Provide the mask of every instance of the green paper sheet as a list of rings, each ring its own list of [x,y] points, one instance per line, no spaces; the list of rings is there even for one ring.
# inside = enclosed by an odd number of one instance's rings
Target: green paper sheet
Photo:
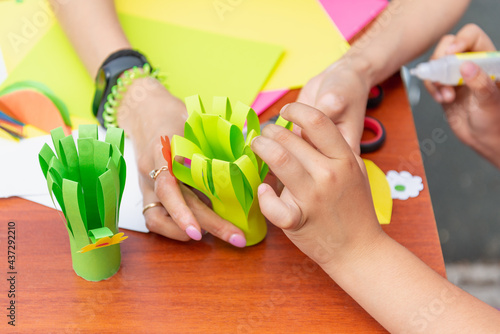
[[[182,99],[189,95],[198,94],[206,98],[216,95],[225,95],[232,99],[251,104],[281,56],[283,49],[274,45],[215,34],[127,15],[121,15],[120,20],[133,47],[144,52],[154,66],[160,68],[162,74],[166,77],[165,82],[171,92]],[[9,76],[0,89],[15,82],[25,80],[39,81],[49,87],[67,106],[70,114],[82,118],[93,119],[91,104],[94,92],[93,78],[89,76],[58,24],[54,24]]]

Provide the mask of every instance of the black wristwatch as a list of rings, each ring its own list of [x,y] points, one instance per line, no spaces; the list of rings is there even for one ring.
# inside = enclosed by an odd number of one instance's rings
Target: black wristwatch
[[[92,106],[92,111],[97,118],[100,124],[104,126],[103,114],[104,110],[104,105],[110,92],[112,87],[117,84],[117,80],[123,72],[134,67],[142,67],[146,64],[150,64],[144,55],[137,51],[129,49],[123,49],[125,50],[120,50],[113,53],[103,62],[97,74],[95,81],[95,87],[96,89]]]

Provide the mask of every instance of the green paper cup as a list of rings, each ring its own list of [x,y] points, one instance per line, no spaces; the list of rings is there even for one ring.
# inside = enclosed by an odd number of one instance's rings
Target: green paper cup
[[[78,253],[79,249],[77,249],[72,245],[71,249],[73,268],[76,274],[86,280],[95,282],[108,279],[118,272],[121,262],[120,243],[105,247],[93,250],[83,253]]]

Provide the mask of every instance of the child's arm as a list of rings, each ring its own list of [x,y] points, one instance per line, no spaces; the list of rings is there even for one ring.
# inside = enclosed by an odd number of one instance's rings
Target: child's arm
[[[495,165],[500,168],[500,91],[496,84],[476,65],[471,62],[467,62],[461,65],[461,72],[465,85],[460,87],[443,86],[435,83],[426,82],[426,86],[436,101],[441,102],[450,126],[460,140],[473,148]],[[495,51],[495,47],[489,37],[477,26],[472,23],[463,27],[456,35],[448,35],[442,38],[431,58],[436,59],[451,54],[463,52],[486,51]]]
[[[358,153],[360,141],[363,130],[363,122],[369,90],[373,86],[383,81],[399,69],[404,64],[418,56],[430,47],[444,34],[451,29],[465,11],[470,0],[393,0],[352,46],[350,50],[340,59],[314,78],[303,88],[297,101],[315,107],[329,116],[335,123],[353,150]]]
[[[374,210],[368,181],[364,174],[363,161],[353,153],[332,121],[318,110],[302,104],[296,103],[285,107],[280,115],[301,127],[303,139],[284,128],[273,126],[266,127],[262,135],[253,141],[252,148],[270,167],[286,187],[279,198],[267,184],[259,186],[259,201],[262,211],[271,222],[281,228],[294,244],[315,261],[348,293],[379,322],[391,332],[439,333],[494,332],[500,328],[500,313],[450,283],[432,270],[410,252],[385,234],[378,223]]]

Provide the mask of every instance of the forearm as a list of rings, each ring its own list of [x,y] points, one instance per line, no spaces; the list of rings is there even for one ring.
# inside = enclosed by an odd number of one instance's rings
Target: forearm
[[[390,238],[385,233],[381,233],[377,241],[373,242],[371,246],[349,255],[338,265],[326,264],[322,267],[330,276],[370,314],[387,329],[391,332],[404,333],[426,333],[491,332],[500,328],[500,315],[498,311],[480,301],[452,284],[435,272],[405,248]]]
[[[364,71],[367,81],[372,85],[379,83],[397,71],[401,66],[424,52],[441,37],[448,32],[464,13],[470,0],[393,0],[356,42],[352,46],[345,58]]]
[[[99,67],[106,58],[115,51],[126,48],[130,48],[130,44],[127,39],[120,25],[116,12],[113,0],[71,0],[67,1],[63,4],[59,4],[59,0],[50,0],[52,6],[58,19],[70,41],[77,52],[93,79],[96,75]]]

